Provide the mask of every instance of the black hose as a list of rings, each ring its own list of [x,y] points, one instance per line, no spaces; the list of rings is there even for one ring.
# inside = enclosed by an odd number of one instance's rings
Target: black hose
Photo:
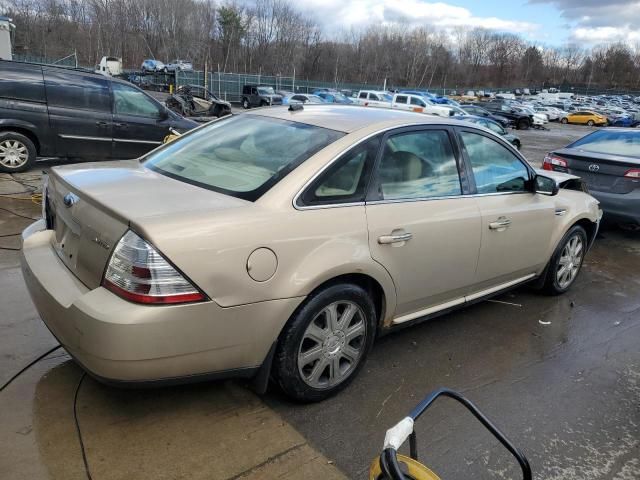
[[[0,387],[0,393],[13,382],[17,378],[24,372],[33,365],[41,360],[54,351],[61,347],[61,345],[57,345],[38,357],[34,360],[28,364],[14,375],[6,382]]]

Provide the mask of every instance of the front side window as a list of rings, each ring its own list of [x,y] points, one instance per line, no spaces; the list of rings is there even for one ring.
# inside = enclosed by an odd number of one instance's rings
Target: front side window
[[[510,192],[526,192],[526,183],[529,179],[529,171],[516,155],[494,140],[483,135],[462,131],[460,135],[470,161],[475,179],[476,187],[479,194]]]
[[[359,97],[361,99],[367,99],[367,92],[360,92]]]
[[[317,205],[361,202],[365,200],[367,186],[372,168],[380,143],[380,137],[374,137],[356,146],[346,153],[339,159],[319,178],[306,190],[301,199],[304,205]]]
[[[456,161],[447,130],[422,130],[394,135],[386,141],[378,170],[378,188],[383,200],[442,197],[461,195],[462,191],[459,174]]]
[[[396,97],[396,103],[401,104],[406,104],[407,102],[408,97],[407,96],[403,96],[399,95],[397,96]]]
[[[258,93],[261,95],[274,95],[275,93],[274,89],[271,87],[262,87],[258,88]]]
[[[419,98],[415,97],[411,97],[411,104],[413,105],[417,105],[422,107],[426,107],[426,105],[424,101]]]
[[[160,106],[140,90],[115,82],[112,84],[114,100],[114,113],[122,115],[129,115],[153,118],[159,118],[160,112]]]
[[[372,93],[369,94],[369,99],[372,100],[377,100],[375,101],[379,100],[379,98],[376,94]]]
[[[345,133],[300,123],[252,115],[238,115],[214,122],[167,144],[162,148],[154,151],[145,159],[144,166],[181,181],[254,202],[291,171],[318,151],[342,137]]]

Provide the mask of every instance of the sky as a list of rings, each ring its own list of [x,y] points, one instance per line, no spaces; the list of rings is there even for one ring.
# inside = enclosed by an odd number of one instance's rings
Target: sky
[[[518,33],[531,42],[542,45],[559,46],[569,42],[576,42],[586,46],[605,42],[622,41],[633,45],[640,44],[640,0],[442,0],[304,0],[297,3],[297,7],[314,15],[316,20],[329,32],[339,32],[352,26],[360,27],[379,22],[400,23],[407,25],[432,25],[446,30],[459,26],[483,27],[500,31]]]

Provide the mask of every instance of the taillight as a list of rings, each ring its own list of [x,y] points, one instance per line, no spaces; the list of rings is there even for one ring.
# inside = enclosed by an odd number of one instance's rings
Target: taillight
[[[640,169],[631,169],[626,172],[625,171],[624,177],[635,179],[640,179]]]
[[[125,299],[138,303],[151,304],[170,304],[203,301],[206,297],[169,263],[162,256],[159,252],[134,232],[128,231],[120,240],[116,246],[111,257],[101,285]]]
[[[568,167],[567,161],[563,159],[552,154],[547,154],[544,159],[542,166],[544,170],[555,171],[567,171]]]

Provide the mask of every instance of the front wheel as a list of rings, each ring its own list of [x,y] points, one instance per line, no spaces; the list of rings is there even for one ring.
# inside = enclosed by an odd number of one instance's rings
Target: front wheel
[[[594,122],[593,120],[589,120],[587,123],[588,126],[592,127],[594,126]]]
[[[26,171],[36,160],[36,148],[33,142],[27,137],[19,133],[10,131],[0,132],[0,172],[10,173],[14,173]]]
[[[547,294],[554,295],[564,294],[569,289],[576,279],[583,262],[584,257],[588,244],[588,240],[586,232],[581,226],[575,225],[568,231],[559,244],[551,259],[548,267],[543,289]]]
[[[242,101],[242,106],[244,109],[248,109],[250,108],[250,104],[248,100],[249,99],[244,98]]]
[[[519,130],[526,130],[530,128],[530,122],[524,119],[518,121],[517,125]]]
[[[362,366],[373,344],[376,326],[376,317],[374,305],[367,292],[358,286],[349,284],[336,284],[312,295],[293,316],[286,327],[280,340],[276,351],[274,371],[280,385],[286,394],[295,400],[309,402],[319,401],[333,395],[348,385]]]
[[[561,121],[562,124],[566,124],[568,123],[568,119],[566,118],[562,118]]]

